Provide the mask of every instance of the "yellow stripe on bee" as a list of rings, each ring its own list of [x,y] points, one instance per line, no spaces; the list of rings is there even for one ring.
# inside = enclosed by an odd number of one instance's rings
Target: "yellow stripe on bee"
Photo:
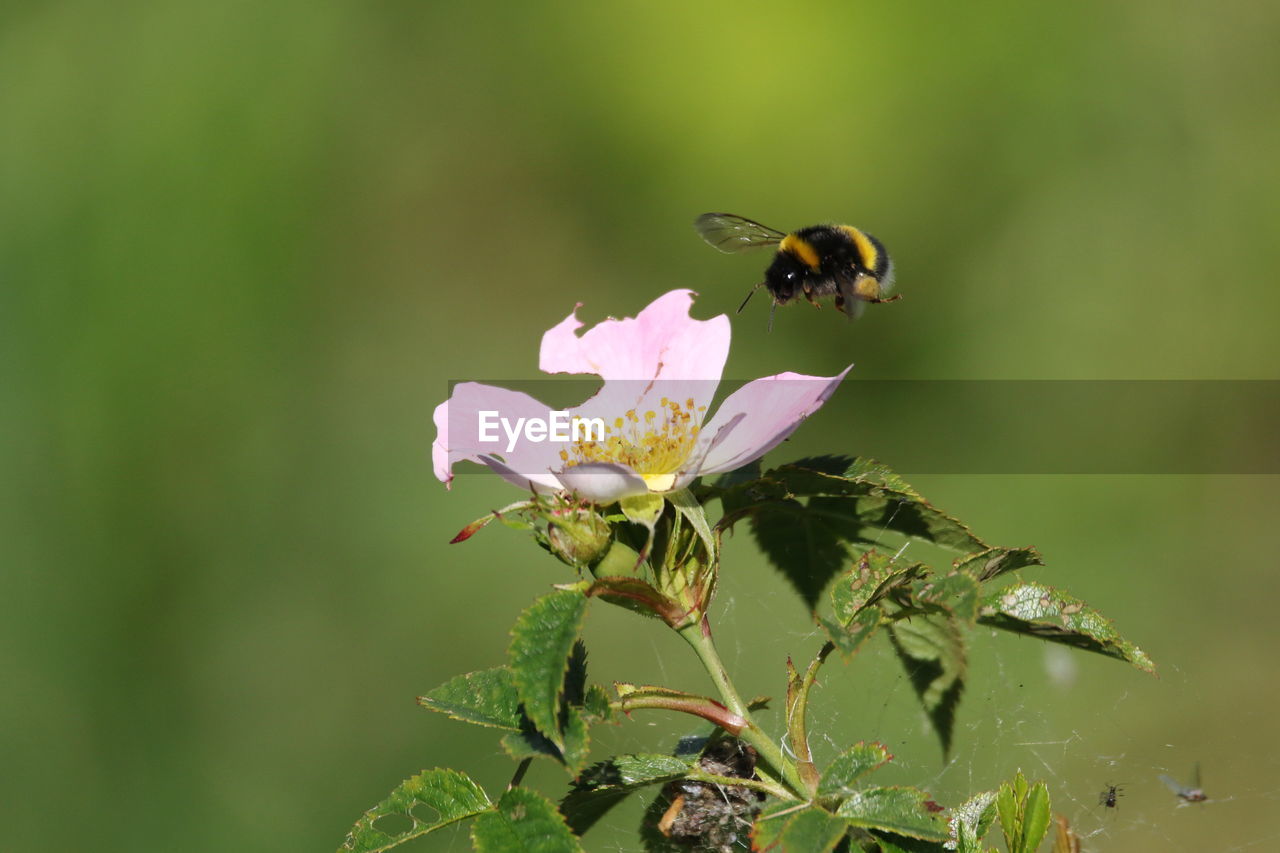
[[[862,232],[853,226],[841,225],[840,228],[846,232],[855,243],[864,266],[868,270],[875,270],[878,259],[878,252],[873,242]]]
[[[794,234],[788,234],[781,241],[779,245],[779,251],[791,254],[799,258],[802,262],[815,271],[820,268],[820,260],[817,252],[810,243]]]

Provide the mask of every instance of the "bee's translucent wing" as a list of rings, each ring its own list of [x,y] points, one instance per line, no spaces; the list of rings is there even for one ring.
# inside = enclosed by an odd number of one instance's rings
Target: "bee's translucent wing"
[[[707,243],[721,252],[734,253],[754,248],[777,245],[786,235],[754,221],[735,215],[723,213],[704,213],[696,219],[694,225],[698,233]]]

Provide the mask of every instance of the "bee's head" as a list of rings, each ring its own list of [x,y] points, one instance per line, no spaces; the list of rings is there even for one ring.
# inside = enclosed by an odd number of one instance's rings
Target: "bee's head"
[[[802,263],[787,253],[779,252],[765,274],[765,282],[776,303],[786,303],[800,294],[806,269]]]

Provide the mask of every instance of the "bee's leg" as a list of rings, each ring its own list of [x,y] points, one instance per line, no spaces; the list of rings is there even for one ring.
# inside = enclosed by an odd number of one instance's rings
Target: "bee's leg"
[[[903,294],[898,294],[887,298],[872,298],[862,300],[870,303],[877,304],[889,303],[897,301],[903,298]]]

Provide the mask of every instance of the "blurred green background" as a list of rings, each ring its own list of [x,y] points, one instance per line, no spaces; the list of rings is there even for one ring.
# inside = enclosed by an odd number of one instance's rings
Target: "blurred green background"
[[[736,321],[729,377],[858,366],[833,402],[796,436],[805,449],[862,452],[849,435],[874,435],[881,412],[858,405],[860,379],[1276,379],[1280,200],[1280,6],[1249,1],[1064,5],[899,3],[211,3],[8,3],[0,13],[0,568],[5,618],[0,623],[0,847],[15,850],[327,850],[401,779],[427,766],[458,766],[494,790],[511,774],[493,736],[417,709],[414,697],[455,674],[500,663],[516,613],[565,573],[515,532],[492,528],[462,547],[445,544],[461,525],[514,495],[495,478],[461,477],[448,493],[430,473],[431,413],[453,378],[533,378],[539,336],[581,300],[584,320],[632,313],[674,286],[699,290],[699,317],[733,310],[768,260],[713,253],[689,228],[700,211],[730,210],[785,229],[832,219],[865,226],[893,250],[905,299],[849,326],[833,312],[783,309],[770,337],[760,298]],[[993,542],[1039,545],[1050,564],[1034,576],[1063,585],[1110,615],[1162,665],[1159,680],[1087,655],[1051,656],[1038,644],[978,636],[953,759],[944,764],[892,659],[880,648],[827,675],[815,704],[825,751],[860,738],[885,739],[899,756],[895,780],[927,785],[946,803],[1022,768],[1044,777],[1092,851],[1271,850],[1278,779],[1275,476],[927,476],[914,484]],[[741,535],[727,546],[718,631],[745,694],[781,695],[784,657],[806,658],[820,645],[801,606]],[[588,625],[594,676],[704,689],[688,653],[651,623],[597,606]],[[602,749],[669,748],[683,725],[654,713],[599,735]],[[1179,809],[1155,774],[1186,775],[1201,760],[1211,803]],[[626,810],[587,837],[589,850],[625,850],[636,813]],[[1128,787],[1115,815],[1095,806],[1105,783]],[[1178,411],[1151,438],[1178,453]],[[549,765],[530,778],[554,794],[567,780]],[[417,849],[466,850],[465,836],[444,834]],[[1049,447],[1060,424],[1039,423]]]

